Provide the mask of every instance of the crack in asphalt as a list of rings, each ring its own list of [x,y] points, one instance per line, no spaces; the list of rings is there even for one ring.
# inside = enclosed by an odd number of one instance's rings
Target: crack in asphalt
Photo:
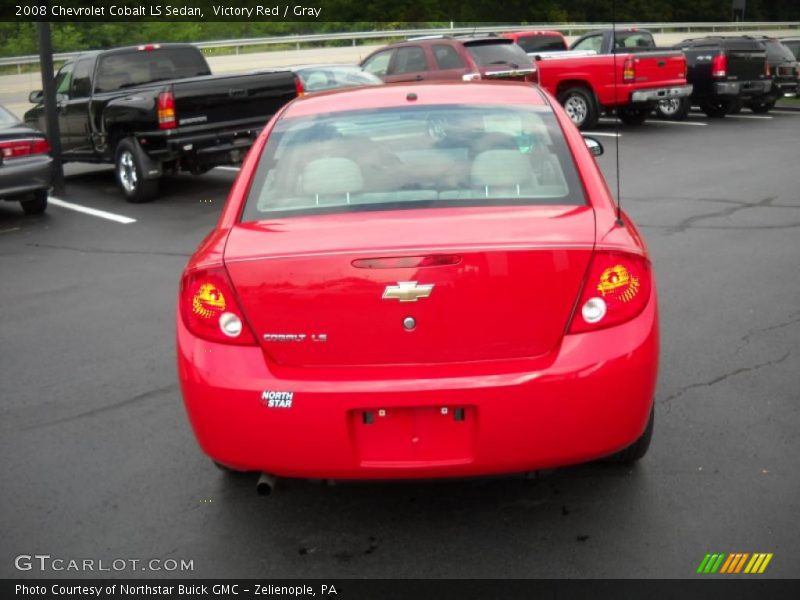
[[[97,408],[73,415],[50,421],[40,423],[20,429],[23,431],[29,431],[66,423],[111,411],[116,410],[141,401],[157,397],[176,391],[178,387],[177,383],[173,383],[166,386],[150,390],[131,397],[110,405]]]
[[[714,226],[691,226],[690,229],[713,230],[778,230],[795,228],[800,227],[800,222],[795,223],[776,225],[746,225]],[[641,224],[637,226],[642,229],[654,229],[671,230],[670,233],[677,233],[674,225],[643,225]]]
[[[755,328],[748,331],[745,335],[740,338],[742,342],[747,343],[754,335],[783,328],[800,322],[800,317],[795,318],[790,318],[790,320],[762,328]],[[793,317],[796,315],[800,315],[800,311],[796,311],[788,316]],[[744,346],[740,346],[740,349]]]
[[[738,200],[727,198],[712,198],[702,197],[680,196],[659,196],[658,200],[673,200],[697,202],[703,202],[724,203],[738,205],[745,204],[749,206],[756,206],[756,204],[742,200]],[[781,204],[769,203],[769,208],[782,208],[799,209],[800,205],[796,204]],[[648,201],[652,201],[654,197],[648,196],[624,196],[623,200]]]
[[[80,252],[84,253],[105,254],[138,255],[151,255],[172,256],[189,257],[191,253],[186,253],[159,251],[135,250],[121,250],[94,248],[82,248],[63,245],[55,245],[35,243],[26,243],[25,246],[32,247]]]
[[[694,225],[699,221],[714,218],[729,216],[746,209],[769,208],[777,208],[798,209],[800,206],[792,204],[775,204],[776,197],[766,197],[754,203],[747,201],[719,198],[664,197],[668,200],[680,200],[729,204],[733,206],[716,211],[688,217],[673,225],[662,225],[640,224],[642,229],[661,229],[666,230],[670,233],[681,233],[688,229],[731,230],[760,230],[787,229],[800,227],[800,222],[786,223],[775,225],[723,225],[715,226],[711,225],[701,226]],[[631,200],[647,200],[650,198],[636,197],[630,197]]]
[[[681,233],[692,227],[696,222],[712,218],[725,217],[730,216],[742,210],[753,208],[766,207],[775,208],[770,204],[778,198],[775,196],[771,196],[762,199],[755,203],[743,201],[727,201],[726,203],[734,205],[717,211],[687,217],[671,227],[671,233]]]
[[[677,391],[661,401],[667,403],[685,394],[689,391],[693,389],[713,386],[734,376],[772,366],[782,363],[790,357],[793,352],[789,351],[777,359],[772,360],[746,367],[741,367],[729,372],[725,373],[705,382],[700,382],[687,385]]]

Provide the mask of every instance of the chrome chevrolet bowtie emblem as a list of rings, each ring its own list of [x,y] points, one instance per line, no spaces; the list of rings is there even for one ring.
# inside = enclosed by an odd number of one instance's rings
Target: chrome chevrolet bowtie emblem
[[[430,297],[434,284],[417,285],[417,281],[408,281],[406,282],[398,282],[397,286],[393,285],[386,286],[382,296],[383,299],[396,299],[402,302],[415,302],[420,298]]]

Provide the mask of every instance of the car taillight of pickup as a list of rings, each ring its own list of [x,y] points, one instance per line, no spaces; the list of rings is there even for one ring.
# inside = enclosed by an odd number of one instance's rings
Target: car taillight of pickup
[[[289,71],[261,72],[231,75],[213,75],[200,50],[191,44],[147,44],[138,46],[85,53],[65,63],[56,76],[60,138],[64,161],[114,164],[117,182],[127,201],[144,202],[156,196],[161,175],[183,171],[200,174],[217,166],[239,163],[270,118],[300,93],[295,76]],[[29,99],[37,105],[26,113],[24,121],[37,129],[45,131],[45,111],[41,92],[32,92]]]
[[[639,124],[644,121],[658,102],[665,99],[687,97],[693,88],[686,81],[686,60],[680,51],[657,49],[650,33],[644,30],[608,30],[592,31],[578,39],[568,52],[548,52],[535,54],[539,85],[555,96],[564,107],[573,123],[583,130],[594,126],[602,113],[616,111],[622,121],[628,124]]]

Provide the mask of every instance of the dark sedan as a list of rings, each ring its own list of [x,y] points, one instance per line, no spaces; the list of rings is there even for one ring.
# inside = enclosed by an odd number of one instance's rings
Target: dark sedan
[[[0,105],[0,199],[19,202],[26,214],[40,214],[46,210],[48,194],[52,179],[52,161],[49,143],[43,134],[27,126]]]

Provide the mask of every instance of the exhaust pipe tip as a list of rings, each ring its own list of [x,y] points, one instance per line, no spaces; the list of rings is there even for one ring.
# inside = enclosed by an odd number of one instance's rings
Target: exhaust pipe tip
[[[276,482],[275,477],[267,473],[261,473],[257,482],[256,486],[256,490],[258,495],[264,497],[271,495],[275,487]]]

